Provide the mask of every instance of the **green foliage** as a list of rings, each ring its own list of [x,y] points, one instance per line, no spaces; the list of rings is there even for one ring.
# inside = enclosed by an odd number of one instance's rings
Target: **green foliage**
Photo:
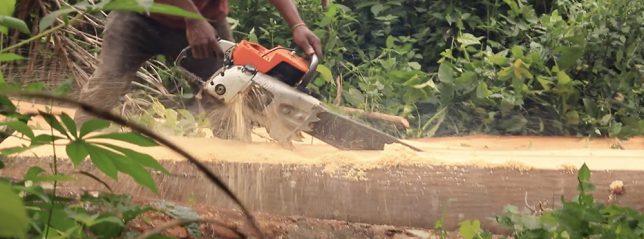
[[[101,202],[112,202],[112,198],[93,198],[84,196],[79,204],[72,203],[72,198],[63,198],[55,193],[58,181],[74,181],[75,177],[58,171],[57,158],[53,158],[52,173],[36,166],[30,168],[20,180],[0,178],[0,214],[4,215],[0,221],[0,237],[23,238],[115,238],[123,235],[125,224],[148,209],[136,206],[113,205],[109,210],[97,210],[97,199],[105,199]],[[28,142],[19,146],[0,149],[0,159],[4,160],[8,156],[36,147],[48,144],[65,144],[65,151],[76,168],[87,159],[103,173],[117,181],[118,172],[131,176],[136,182],[152,191],[157,193],[157,187],[150,171],[154,170],[169,173],[160,163],[150,156],[131,149],[131,144],[143,147],[157,146],[156,141],[137,133],[132,132],[100,133],[109,126],[109,122],[101,120],[90,120],[78,126],[69,115],[64,113],[58,116],[45,112],[38,112],[52,129],[52,134],[36,134],[28,125],[32,115],[26,115],[16,112],[16,107],[6,94],[18,91],[42,91],[43,84],[18,85],[4,82],[3,72],[0,72],[0,114],[4,117],[0,123],[1,135],[0,142],[10,135],[16,132]],[[92,6],[85,1],[76,4],[74,10],[62,9],[47,16],[41,22],[39,35],[7,48],[0,48],[0,52],[13,48],[47,34],[46,29],[59,17],[66,18],[69,13],[80,11],[81,14],[98,10],[120,10],[162,12],[194,17],[194,15],[178,8],[155,4],[151,1],[117,0],[104,0]],[[8,29],[15,29],[28,34],[30,29],[22,20],[11,17],[15,6],[15,1],[2,1],[0,7],[0,32],[6,34]],[[0,63],[23,60],[22,56],[12,53],[0,53]],[[68,87],[62,86],[53,91],[57,94],[63,94]],[[0,166],[5,167],[4,162],[0,161]],[[119,146],[125,142],[129,146]],[[53,183],[53,192],[49,188]]]
[[[642,79],[644,75],[644,51],[641,45],[643,35],[644,5],[639,1],[620,0],[616,1],[567,0],[545,1],[512,0],[496,1],[487,0],[471,1],[376,1],[350,0],[336,1],[323,10],[317,1],[299,0],[298,4],[306,21],[323,41],[325,56],[320,76],[314,83],[314,88],[329,100],[336,99],[336,78],[344,79],[342,100],[348,105],[367,110],[379,111],[408,117],[415,127],[406,133],[410,136],[423,136],[479,133],[523,135],[574,135],[624,138],[644,134]],[[239,22],[236,29],[237,38],[252,38],[264,44],[294,46],[290,40],[290,33],[268,2],[246,0],[232,2],[232,14]],[[444,115],[434,117],[444,110]]]
[[[507,206],[502,215],[497,217],[497,222],[501,225],[512,231],[512,238],[629,238],[644,238],[644,214],[629,208],[613,205],[607,205],[596,202],[590,193],[594,187],[590,181],[590,171],[584,163],[578,173],[578,187],[579,195],[570,201],[562,199],[562,207],[551,211],[544,211],[542,216],[520,211],[515,206]]]

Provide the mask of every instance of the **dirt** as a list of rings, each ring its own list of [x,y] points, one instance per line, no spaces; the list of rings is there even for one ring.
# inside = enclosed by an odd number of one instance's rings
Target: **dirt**
[[[378,225],[332,220],[327,220],[295,216],[279,216],[263,213],[254,214],[264,236],[268,238],[349,238],[396,239],[420,239],[437,238],[436,232],[432,230],[419,228],[384,225]],[[238,235],[256,237],[257,233],[249,225],[241,213],[235,210],[224,210],[204,205],[193,204],[191,205],[179,205],[188,207],[199,215],[202,222],[199,227],[200,234],[205,238],[243,238]],[[148,212],[127,224],[129,230],[144,233],[162,225],[176,222],[176,219],[166,214],[157,212]],[[185,226],[173,226],[162,231],[163,235],[179,238],[190,238],[190,234]],[[148,205],[158,202],[147,198],[137,198],[133,202],[140,205]],[[457,238],[454,233],[449,233],[448,238]]]

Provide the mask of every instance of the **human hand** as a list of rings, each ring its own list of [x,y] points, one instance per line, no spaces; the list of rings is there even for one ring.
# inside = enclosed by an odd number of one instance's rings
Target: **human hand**
[[[217,33],[213,26],[205,20],[186,21],[186,34],[187,40],[192,50],[192,54],[196,59],[211,58],[221,58],[224,54],[218,43],[217,37]]]
[[[310,57],[315,53],[319,58],[323,58],[323,54],[320,40],[307,26],[303,25],[296,25],[293,31],[293,40],[299,47],[303,49],[306,55]]]

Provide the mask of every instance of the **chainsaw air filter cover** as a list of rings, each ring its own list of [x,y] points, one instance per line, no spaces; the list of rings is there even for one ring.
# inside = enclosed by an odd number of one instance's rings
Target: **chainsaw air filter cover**
[[[257,71],[274,77],[291,86],[294,86],[298,84],[303,76],[308,70],[308,65],[304,59],[296,55],[291,51],[283,47],[279,46],[272,49],[268,49],[258,44],[243,40],[237,44],[232,53],[233,65],[251,65],[255,67]]]

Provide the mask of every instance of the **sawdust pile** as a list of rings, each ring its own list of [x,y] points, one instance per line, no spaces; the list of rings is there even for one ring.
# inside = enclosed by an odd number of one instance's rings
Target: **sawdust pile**
[[[250,120],[245,116],[245,112],[247,112],[246,105],[246,94],[240,94],[235,97],[227,104],[218,104],[209,108],[207,115],[210,125],[212,125],[213,133],[214,134],[221,138],[228,139],[233,139],[247,142],[251,142],[251,132],[252,130]]]

